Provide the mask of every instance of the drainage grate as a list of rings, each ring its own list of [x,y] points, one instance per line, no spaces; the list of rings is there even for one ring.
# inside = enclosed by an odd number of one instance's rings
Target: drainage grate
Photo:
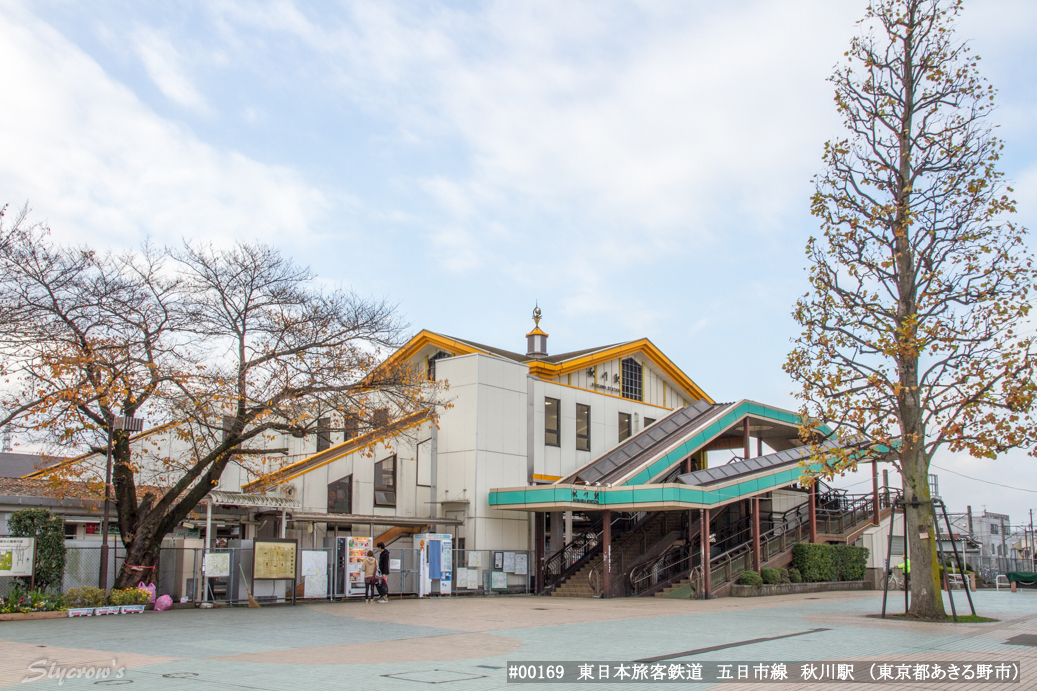
[[[1021,634],[1009,639],[1004,642],[1003,644],[1024,646],[1037,647],[1037,635],[1033,634]]]
[[[475,674],[446,670],[435,669],[424,671],[406,672],[380,675],[384,677],[431,684],[436,684],[469,680],[481,678],[485,678],[486,675]]]

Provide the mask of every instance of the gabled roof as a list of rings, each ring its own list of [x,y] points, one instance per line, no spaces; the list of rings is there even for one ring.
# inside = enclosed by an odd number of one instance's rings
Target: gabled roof
[[[409,359],[429,344],[455,355],[479,353],[496,355],[528,366],[532,375],[547,379],[555,378],[602,363],[640,353],[693,400],[703,399],[709,403],[715,402],[700,387],[656,347],[649,339],[645,338],[539,358],[532,357],[467,340],[422,330],[387,359],[387,363],[397,363]]]
[[[56,471],[61,470],[75,465],[95,456],[102,457],[102,452],[91,451],[74,457],[62,459],[52,465],[28,473],[22,476],[25,479],[30,479],[43,478]],[[130,437],[130,442],[132,443],[168,429],[178,423],[169,422]]]
[[[430,417],[432,412],[431,408],[426,408],[372,431],[328,448],[278,470],[262,476],[244,485],[242,491],[248,493],[266,491],[305,473],[328,464],[344,456],[364,448],[372,446],[407,429],[417,426]]]
[[[2,452],[0,456],[0,477],[19,478],[42,468],[48,467],[65,459],[61,457],[51,456],[41,454],[34,454]]]

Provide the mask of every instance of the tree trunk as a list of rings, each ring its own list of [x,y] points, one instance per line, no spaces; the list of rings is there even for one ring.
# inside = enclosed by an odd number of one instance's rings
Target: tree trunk
[[[909,614],[920,619],[941,621],[946,619],[939,577],[939,567],[930,499],[927,464],[919,458],[910,463],[904,462],[902,476],[904,480],[905,508],[908,557],[910,561],[910,584],[911,600]]]
[[[123,589],[136,587],[142,582],[150,581],[157,583],[157,564],[161,546],[161,537],[149,539],[142,537],[138,537],[126,545],[126,559],[119,571],[115,583],[115,588]]]

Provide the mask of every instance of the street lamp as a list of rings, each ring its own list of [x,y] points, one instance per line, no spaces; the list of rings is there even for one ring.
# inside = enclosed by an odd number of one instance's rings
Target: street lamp
[[[103,590],[107,591],[108,571],[108,555],[110,492],[112,481],[112,440],[115,430],[121,430],[127,432],[139,432],[143,430],[144,420],[131,417],[115,417],[109,430],[106,460],[106,479],[104,493],[102,524],[102,536],[101,559],[99,579],[99,587]]]

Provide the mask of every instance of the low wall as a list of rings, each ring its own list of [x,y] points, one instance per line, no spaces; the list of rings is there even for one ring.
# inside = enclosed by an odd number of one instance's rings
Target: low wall
[[[850,591],[871,589],[865,580],[860,581],[848,581],[805,583],[793,583],[770,585],[756,586],[733,584],[730,587],[730,597],[752,597],[835,591]]]

